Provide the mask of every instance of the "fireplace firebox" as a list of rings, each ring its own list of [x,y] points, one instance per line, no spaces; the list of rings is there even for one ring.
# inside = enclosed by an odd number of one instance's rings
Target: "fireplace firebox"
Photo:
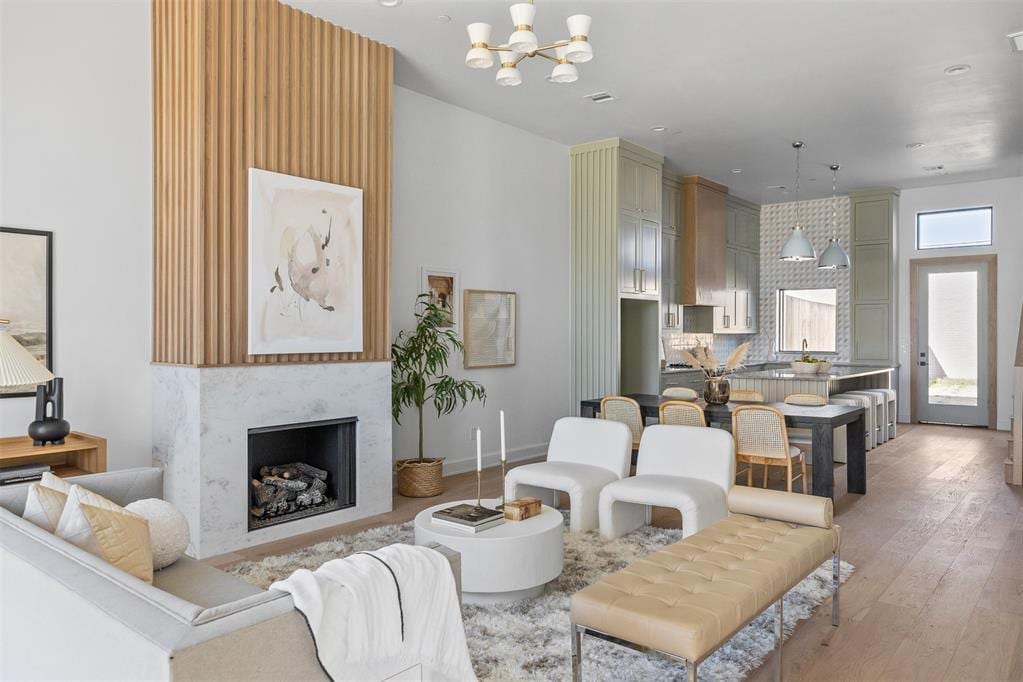
[[[248,469],[250,480],[248,527],[249,531],[354,506],[356,502],[355,478],[357,417],[253,428],[248,430]]]

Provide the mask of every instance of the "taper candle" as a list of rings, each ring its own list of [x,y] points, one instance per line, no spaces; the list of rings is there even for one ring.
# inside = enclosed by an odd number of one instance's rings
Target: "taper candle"
[[[476,432],[477,467],[477,471],[482,471],[482,460],[481,437],[481,429],[477,427]]]
[[[506,453],[505,430],[505,424],[504,411],[500,410],[500,446],[501,450],[500,454],[502,463],[506,461]]]

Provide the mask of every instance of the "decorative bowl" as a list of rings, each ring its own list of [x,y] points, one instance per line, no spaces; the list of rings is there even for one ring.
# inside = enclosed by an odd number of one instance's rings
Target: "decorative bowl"
[[[819,370],[819,366],[823,363],[812,363],[795,360],[790,363],[791,366],[794,372],[800,374],[816,374]]]

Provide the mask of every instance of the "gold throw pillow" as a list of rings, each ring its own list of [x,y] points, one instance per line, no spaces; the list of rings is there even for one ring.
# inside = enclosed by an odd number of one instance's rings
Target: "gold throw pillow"
[[[147,519],[130,512],[101,496],[77,485],[72,485],[62,515],[55,531],[56,535],[146,582],[151,584],[153,577],[153,563]]]

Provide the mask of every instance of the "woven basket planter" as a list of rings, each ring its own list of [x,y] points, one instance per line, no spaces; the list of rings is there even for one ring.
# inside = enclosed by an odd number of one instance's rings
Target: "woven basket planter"
[[[417,498],[438,496],[443,492],[443,458],[421,460],[413,459],[398,460],[395,466],[398,493],[404,496]]]

